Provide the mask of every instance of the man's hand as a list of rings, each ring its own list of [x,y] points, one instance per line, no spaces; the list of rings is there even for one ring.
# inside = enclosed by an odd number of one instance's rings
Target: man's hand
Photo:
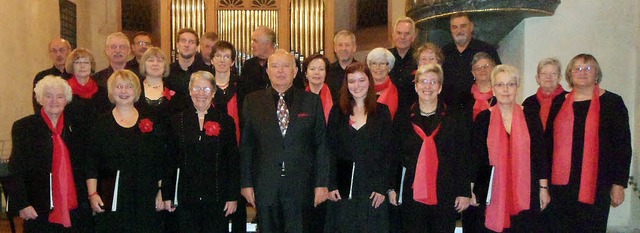
[[[37,219],[38,215],[34,208],[32,206],[28,206],[19,211],[19,215],[22,219],[27,220]]]

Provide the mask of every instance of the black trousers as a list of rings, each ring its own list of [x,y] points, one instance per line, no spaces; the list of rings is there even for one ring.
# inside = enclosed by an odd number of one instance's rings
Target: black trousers
[[[179,232],[207,233],[210,232],[228,232],[228,219],[224,216],[225,212],[223,211],[224,207],[224,202],[220,203],[216,203],[200,202],[192,203],[186,202],[188,203],[182,203],[177,207],[176,212],[178,220],[178,224]]]
[[[246,209],[247,205],[246,199],[242,197],[238,199],[236,212],[229,216],[228,218],[232,223],[232,233],[243,233],[247,232],[246,228],[247,218],[247,213]]]
[[[400,207],[402,226],[402,232],[411,233],[425,232],[442,233],[450,233],[455,231],[457,214],[454,205],[449,203],[434,205],[428,205],[411,200],[405,200]]]
[[[256,199],[257,213],[259,221],[258,224],[259,231],[262,233],[274,233],[287,232],[291,233],[306,232],[311,232],[310,228],[312,220],[313,205],[312,201],[306,202],[307,198],[300,198],[299,195],[291,195],[302,192],[299,188],[288,184],[285,179],[281,179],[273,182],[279,182],[279,189],[277,195],[276,201],[272,203],[261,203],[259,199]],[[310,200],[314,200],[312,196]]]

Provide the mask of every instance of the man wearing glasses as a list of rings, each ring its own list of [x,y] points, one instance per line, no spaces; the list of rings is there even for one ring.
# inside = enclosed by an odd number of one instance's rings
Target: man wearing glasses
[[[140,60],[145,52],[146,52],[148,48],[153,46],[151,34],[147,33],[149,32],[139,31],[132,37],[131,50],[134,56],[134,58],[128,61],[126,66],[135,72],[139,72],[139,64]]]

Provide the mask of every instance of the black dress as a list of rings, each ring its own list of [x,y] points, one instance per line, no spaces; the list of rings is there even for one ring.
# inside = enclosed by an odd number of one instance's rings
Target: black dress
[[[103,201],[105,212],[95,215],[97,232],[161,232],[161,226],[155,210],[155,200],[158,189],[158,181],[161,180],[167,159],[165,143],[167,141],[166,134],[166,125],[153,116],[145,116],[140,110],[138,122],[130,128],[123,127],[118,124],[111,113],[104,114],[94,123],[93,134],[93,145],[92,155],[89,160],[87,172],[87,179],[98,179],[98,192]],[[151,132],[143,133],[139,127],[140,121],[144,119],[150,119],[153,123],[153,128]],[[118,184],[116,211],[112,211],[112,203],[114,198],[116,179]]]
[[[539,179],[550,179],[550,167],[548,155],[545,151],[543,140],[543,134],[539,116],[529,114],[525,114],[525,119],[530,139],[530,154],[531,158],[530,167],[531,180],[530,209],[522,211],[517,215],[511,217],[511,227],[503,230],[506,232],[548,232],[547,225],[544,224],[540,209],[540,188]],[[473,126],[472,151],[474,166],[472,166],[472,179],[475,183],[473,192],[476,196],[477,201],[480,205],[478,209],[482,210],[477,217],[477,225],[469,231],[474,232],[491,232],[484,227],[487,194],[491,175],[491,167],[489,164],[489,156],[487,144],[487,139],[491,114],[491,110],[486,110],[479,113]],[[555,201],[552,194],[552,202]]]
[[[631,157],[631,144],[628,111],[622,99],[619,95],[606,91],[600,98],[599,146],[598,171],[595,204],[586,204],[578,201],[583,154],[584,137],[586,118],[591,100],[574,102],[574,119],[571,164],[571,170],[568,185],[550,185],[552,201],[549,207],[551,224],[553,232],[605,232],[610,208],[610,192],[612,185],[619,185],[626,188],[628,182]],[[561,95],[562,103],[565,99],[565,95]],[[553,129],[553,125],[548,125],[549,129]]]
[[[457,212],[454,207],[456,197],[471,197],[469,171],[470,160],[469,151],[470,135],[466,120],[461,111],[454,109],[449,109],[440,101],[435,114],[427,117],[421,115],[417,106],[412,111],[412,115],[409,122],[405,122],[402,126],[401,132],[402,141],[400,149],[402,167],[406,168],[405,178],[403,184],[402,203],[400,207],[402,219],[402,232],[454,232],[456,224]],[[438,154],[437,183],[437,205],[427,205],[414,200],[412,187],[416,170],[416,166],[423,141],[413,128],[412,123],[422,129],[426,135],[432,135],[436,128],[440,127],[437,134],[434,138]]]
[[[324,232],[388,232],[389,227],[388,220],[388,203],[386,199],[377,209],[371,206],[372,201],[369,197],[373,191],[385,196],[388,185],[387,180],[390,142],[392,136],[388,130],[392,125],[390,113],[386,105],[378,103],[374,114],[368,114],[366,124],[357,130],[350,125],[349,115],[343,113],[337,105],[333,108],[329,118],[328,126],[329,144],[336,163],[335,171],[331,173],[335,182],[330,184],[329,191],[339,189],[342,200],[331,203],[327,206],[327,224]],[[349,190],[351,191],[353,197],[349,200]],[[354,162],[353,181],[351,176]],[[352,180],[353,187],[349,188]]]
[[[164,188],[168,190],[164,198],[175,202],[175,192],[178,200],[176,211],[178,218],[179,232],[228,232],[228,220],[224,215],[223,209],[227,201],[237,201],[240,195],[239,180],[240,173],[239,168],[239,157],[235,134],[235,126],[233,120],[227,115],[222,113],[211,107],[205,116],[203,130],[200,130],[197,113],[193,106],[171,118],[171,140],[171,154],[175,155],[172,159],[173,175],[163,180]],[[219,124],[220,130],[218,135],[206,133],[206,127],[211,121]],[[177,176],[177,168],[181,170]],[[176,177],[178,181],[176,190]]]

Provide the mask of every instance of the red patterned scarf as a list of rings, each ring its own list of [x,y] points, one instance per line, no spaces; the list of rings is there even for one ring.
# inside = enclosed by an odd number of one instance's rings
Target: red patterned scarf
[[[489,91],[485,93],[480,92],[480,90],[477,84],[473,84],[471,91],[475,100],[475,102],[473,106],[473,120],[475,121],[477,114],[491,107],[489,101],[493,96],[493,94],[492,90]]]
[[[96,82],[90,77],[89,76],[89,81],[84,85],[80,84],[75,76],[73,76],[67,81],[70,86],[71,86],[73,94],[78,94],[81,98],[88,99],[92,98],[94,94],[98,92],[98,86]]]
[[[542,122],[543,128],[545,131],[546,129],[546,123],[547,123],[552,101],[556,96],[564,92],[565,91],[562,86],[558,84],[556,88],[553,92],[549,94],[545,94],[542,88],[538,88],[538,90],[536,93],[536,97],[540,104],[540,110],[539,115]]]
[[[49,215],[49,222],[61,224],[65,227],[71,227],[70,210],[74,209],[78,207],[76,188],[68,149],[62,137],[62,133],[64,129],[64,116],[62,113],[60,116],[55,127],[55,129],[48,115],[41,108],[41,115],[43,119],[52,133],[53,144],[52,175],[52,185],[53,201],[54,207],[52,211]]]
[[[580,185],[578,201],[589,204],[594,204],[596,190],[598,171],[599,145],[600,100],[600,88],[596,83],[586,118],[584,141],[582,166],[580,180]],[[574,90],[568,94],[554,123],[554,145],[552,171],[552,184],[557,185],[568,185],[571,169],[572,148],[574,119],[574,111],[573,106],[574,100]]]
[[[530,138],[524,114],[523,109],[520,105],[515,105],[513,109],[511,129],[511,133],[507,134],[503,121],[500,108],[496,106],[490,108],[491,114],[488,132],[487,142],[490,164],[494,166],[493,183],[491,190],[492,193],[490,203],[486,209],[486,216],[485,225],[487,228],[497,232],[502,232],[503,229],[511,227],[510,217],[530,208],[531,181]]]
[[[433,131],[431,135],[427,136],[423,130],[418,126],[412,123],[413,128],[416,133],[423,140],[417,162],[413,185],[413,197],[415,201],[429,205],[437,205],[437,185],[438,161],[438,154],[434,138],[439,131],[440,125]]]
[[[398,107],[398,91],[395,85],[391,81],[391,80],[388,76],[386,82],[381,84],[375,85],[375,92],[380,94],[376,102],[387,105],[390,111],[392,120],[393,120],[397,111]]]
[[[227,112],[229,116],[231,116],[235,124],[236,132],[237,145],[239,146],[240,144],[240,131],[239,118],[237,98],[237,93],[235,93],[232,98],[231,98],[227,104]]]
[[[323,108],[325,119],[325,123],[329,122],[328,121],[328,119],[332,106],[333,108],[333,102],[330,90],[327,85],[328,84],[324,83],[322,88],[319,93],[320,98],[323,106]],[[308,92],[311,92],[310,87],[311,86],[307,86],[305,90]]]

